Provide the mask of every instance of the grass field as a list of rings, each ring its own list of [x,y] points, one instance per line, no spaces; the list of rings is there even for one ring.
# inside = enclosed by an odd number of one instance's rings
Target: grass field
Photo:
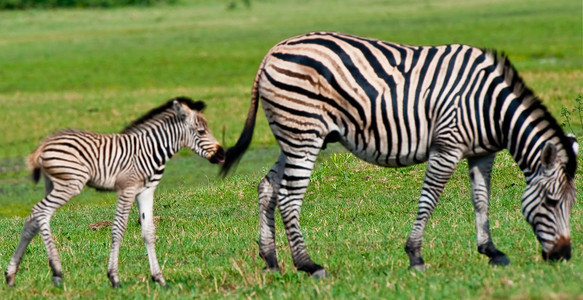
[[[115,194],[87,190],[53,215],[51,226],[64,269],[64,288],[53,288],[44,245],[38,236],[29,246],[16,279],[15,289],[0,283],[0,299],[55,297],[62,298],[315,298],[372,298],[401,299],[446,298],[583,299],[583,217],[580,200],[571,214],[573,259],[552,265],[542,261],[538,242],[520,212],[520,199],[524,186],[523,175],[506,152],[497,157],[492,182],[491,224],[494,242],[513,262],[509,267],[490,267],[475,246],[475,222],[465,161],[460,164],[429,223],[422,252],[429,269],[423,273],[407,271],[408,259],[403,248],[415,215],[425,165],[398,169],[384,169],[365,164],[337,147],[324,151],[314,172],[302,210],[302,228],[312,258],[325,266],[332,277],[317,281],[294,269],[279,218],[277,237],[281,273],[265,273],[257,251],[258,227],[256,185],[277,158],[278,151],[261,111],[252,144],[234,175],[223,181],[216,177],[219,168],[184,150],[171,160],[156,194],[155,213],[160,216],[157,226],[157,254],[170,289],[151,283],[147,257],[133,209],[121,250],[120,265],[121,290],[111,290],[106,273],[111,237],[109,226],[93,231],[87,226],[114,218]],[[44,136],[58,129],[69,127],[114,133],[151,108],[174,96],[183,95],[207,101],[206,115],[214,135],[226,145],[234,145],[243,125],[249,104],[251,85],[259,62],[270,47],[282,39],[305,32],[320,30],[339,31],[402,43],[434,45],[459,42],[506,52],[524,79],[562,123],[561,110],[575,108],[575,99],[583,93],[583,60],[582,3],[575,1],[480,0],[464,1],[332,1],[250,1],[210,1],[185,1],[173,6],[100,10],[0,11],[0,267],[4,270],[19,240],[23,222],[31,207],[43,197],[43,188],[32,184],[22,162]],[[583,136],[582,122],[574,113],[569,130]],[[579,170],[576,185],[583,188]]]

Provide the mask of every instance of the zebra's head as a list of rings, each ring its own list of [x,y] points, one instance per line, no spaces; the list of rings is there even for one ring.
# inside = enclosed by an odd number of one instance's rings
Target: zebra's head
[[[565,167],[565,160],[560,156],[568,151],[573,151],[576,156],[578,146],[574,137],[568,136],[570,146],[561,154],[553,142],[547,142],[543,147],[540,158],[540,168],[527,181],[527,186],[522,198],[522,211],[527,220],[531,225],[537,238],[542,245],[542,255],[545,260],[553,260],[570,259],[571,255],[570,234],[570,228],[569,224],[570,212],[576,200],[576,191],[574,183],[574,174],[569,174]]]
[[[186,131],[182,141],[182,147],[187,147],[202,157],[206,158],[212,163],[223,163],[225,158],[225,152],[219,143],[211,133],[208,127],[207,122],[201,112],[205,105],[202,101],[195,102],[188,98],[180,97],[173,100],[173,107],[180,121],[184,124]]]

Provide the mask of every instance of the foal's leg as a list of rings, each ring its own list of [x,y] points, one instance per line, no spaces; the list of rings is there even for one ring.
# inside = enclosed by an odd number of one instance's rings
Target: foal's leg
[[[57,250],[54,244],[49,224],[50,219],[53,213],[73,197],[79,194],[87,181],[88,180],[84,179],[72,181],[55,183],[53,180],[53,188],[49,194],[38,204],[33,209],[33,213],[38,223],[40,230],[40,234],[46,247],[51,268],[52,268],[53,274],[52,281],[58,287],[62,281],[62,269]]]
[[[118,272],[118,262],[119,250],[127,224],[128,216],[133,202],[137,193],[135,188],[127,188],[118,192],[118,200],[116,208],[116,211],[112,228],[112,247],[110,253],[108,272],[108,276],[113,287],[117,288],[121,286],[119,281]]]
[[[16,273],[22,257],[28,245],[34,236],[40,231],[41,236],[45,245],[47,251],[49,263],[53,272],[52,281],[58,287],[62,281],[62,268],[58,253],[53,241],[49,223],[52,215],[56,210],[66,203],[73,197],[79,193],[87,181],[83,178],[55,183],[45,176],[45,188],[46,196],[37,204],[33,207],[31,216],[26,219],[22,235],[21,240],[9,264],[5,274],[8,285],[13,286]]]
[[[479,253],[487,255],[490,258],[489,263],[492,265],[506,265],[510,263],[505,254],[497,249],[493,243],[491,237],[488,216],[488,211],[490,191],[490,183],[492,166],[495,158],[495,153],[484,157],[468,158],[470,180],[472,189],[472,196],[475,210],[477,234],[477,244]]]
[[[26,219],[20,241],[10,262],[5,272],[6,281],[9,286],[14,286],[14,282],[16,274],[18,270],[19,265],[26,249],[32,239],[39,231],[39,227],[35,218],[31,215]]]
[[[166,284],[159,266],[155,250],[155,226],[153,220],[153,196],[155,187],[151,187],[138,194],[137,199],[141,223],[142,233],[142,237],[145,243],[146,249],[148,254],[150,266],[150,272],[152,280],[164,286]]]
[[[33,238],[37,235],[39,231],[39,227],[37,222],[32,213],[25,221],[23,230],[20,241],[10,262],[5,272],[6,281],[9,286],[14,286],[14,282],[17,271],[22,258],[27,247]],[[45,197],[53,190],[53,184],[51,180],[45,175],[43,175],[45,186]]]
[[[14,279],[18,271],[18,267],[26,249],[31,240],[38,234],[39,229],[38,224],[36,220],[32,214],[24,221],[24,229],[22,229],[22,235],[14,253],[10,262],[4,273],[8,286],[14,286]],[[45,197],[53,190],[53,183],[47,176],[43,175],[44,180],[45,184]]]

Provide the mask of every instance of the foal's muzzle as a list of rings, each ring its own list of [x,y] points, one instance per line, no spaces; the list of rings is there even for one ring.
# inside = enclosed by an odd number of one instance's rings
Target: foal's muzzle
[[[224,163],[225,159],[225,152],[222,147],[219,146],[215,153],[209,158],[209,161],[214,164],[219,163]]]

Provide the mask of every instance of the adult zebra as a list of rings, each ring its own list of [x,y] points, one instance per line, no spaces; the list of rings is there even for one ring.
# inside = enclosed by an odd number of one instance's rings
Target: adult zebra
[[[522,201],[522,210],[540,242],[544,259],[570,259],[569,214],[575,200],[576,142],[574,137],[567,137],[539,100],[524,84],[507,58],[496,53],[463,45],[424,47],[409,46],[337,33],[317,32],[294,37],[281,42],[270,50],[261,63],[253,85],[251,105],[243,131],[235,146],[228,150],[222,171],[225,175],[247,148],[251,141],[259,99],[262,104],[271,129],[281,148],[279,159],[258,185],[260,226],[259,253],[270,269],[278,269],[275,241],[274,212],[277,205],[281,214],[296,268],[317,277],[326,276],[324,268],[313,262],[307,252],[300,229],[299,218],[302,201],[319,150],[331,142],[339,142],[359,158],[381,166],[396,167],[428,162],[417,215],[405,249],[410,259],[410,268],[425,269],[420,252],[424,229],[448,179],[462,158],[468,159],[476,221],[478,251],[488,256],[490,264],[509,264],[507,257],[494,246],[490,235],[488,215],[490,175],[496,151],[507,148],[525,174],[527,185]]]
[[[155,238],[153,218],[153,194],[162,176],[167,161],[180,149],[186,147],[213,163],[223,162],[225,152],[210,132],[205,119],[200,111],[205,107],[202,101],[195,102],[185,97],[178,97],[156,108],[132,123],[120,134],[103,134],[71,129],[60,131],[46,138],[36,150],[28,157],[27,162],[33,171],[34,180],[39,181],[41,173],[45,181],[45,197],[32,208],[32,213],[26,220],[20,242],[5,272],[7,284],[13,286],[20,261],[30,241],[39,231],[47,250],[49,262],[53,272],[52,280],[57,287],[62,282],[62,270],[57,250],[52,239],[49,223],[52,214],[70,199],[81,192],[82,188],[86,185],[103,190],[117,190],[118,201],[112,229],[112,242],[108,270],[108,276],[113,287],[119,287],[118,268],[119,249],[127,223],[128,215],[134,199],[137,199],[142,227],[142,233],[149,259],[151,276],[154,281],[166,285],[157,260],[154,246]]]

